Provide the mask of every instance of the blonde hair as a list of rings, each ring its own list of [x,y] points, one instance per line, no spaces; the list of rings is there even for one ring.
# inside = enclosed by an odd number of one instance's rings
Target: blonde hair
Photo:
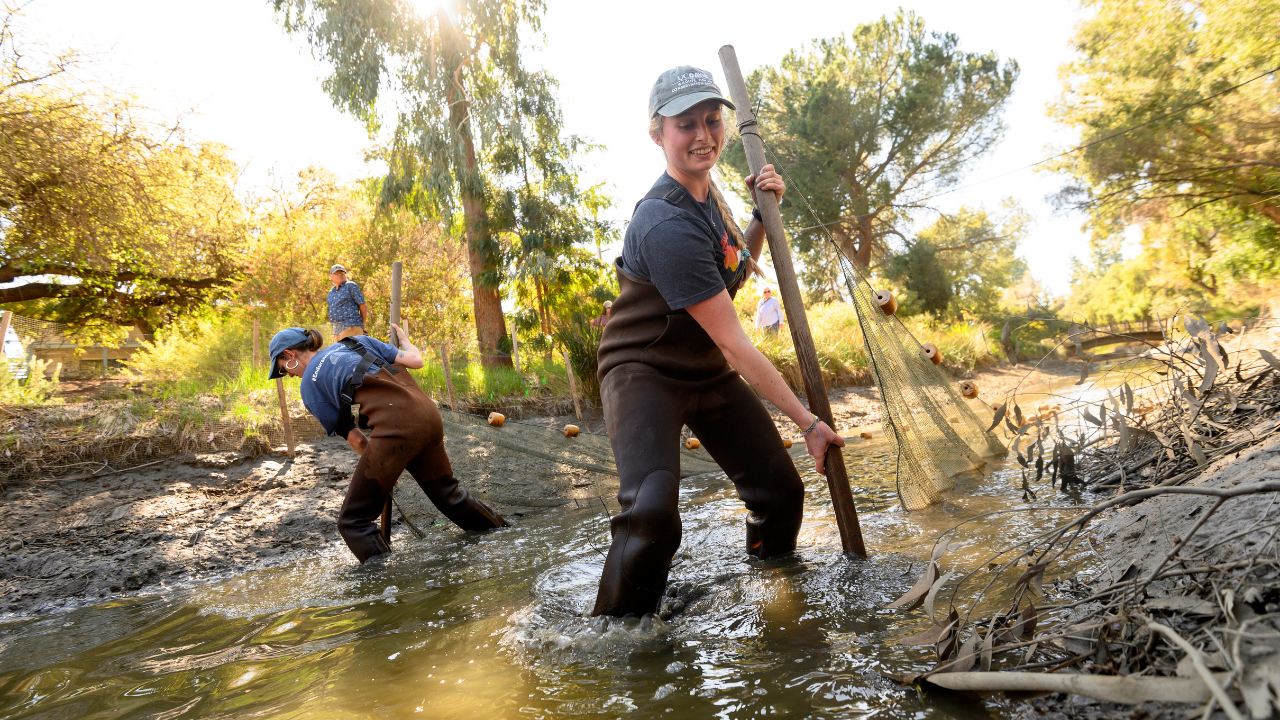
[[[739,248],[748,252],[743,234],[736,222],[731,211],[713,178],[709,178],[709,197],[724,221],[727,228]],[[652,138],[656,140],[663,138],[663,116],[656,114],[650,120],[649,133]],[[762,277],[766,277],[753,257],[748,256],[745,261],[746,271],[742,283],[748,281],[753,274]]]

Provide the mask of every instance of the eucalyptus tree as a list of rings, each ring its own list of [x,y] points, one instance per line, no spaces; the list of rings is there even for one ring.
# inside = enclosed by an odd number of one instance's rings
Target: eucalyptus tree
[[[322,84],[336,106],[364,120],[372,135],[390,124],[390,141],[384,151],[389,170],[382,186],[382,202],[406,206],[423,217],[440,217],[451,226],[459,216],[467,240],[477,341],[485,364],[510,364],[504,352],[506,330],[500,292],[508,257],[499,235],[511,231],[527,236],[520,244],[538,247],[553,230],[538,224],[543,217],[556,221],[537,200],[543,199],[557,205],[572,205],[579,198],[571,160],[584,147],[575,136],[563,136],[560,110],[554,96],[556,81],[546,73],[528,68],[521,53],[527,37],[540,31],[541,0],[455,0],[423,12],[409,0],[271,0],[287,31],[305,37],[315,53],[333,68]]]
[[[781,212],[807,263],[831,264],[815,255],[828,229],[845,254],[862,267],[885,255],[887,236],[906,237],[906,225],[920,209],[928,207],[928,196],[956,184],[970,164],[998,141],[1004,129],[1002,114],[1019,71],[1015,61],[1001,62],[995,54],[962,52],[955,34],[926,32],[922,18],[902,11],[858,27],[848,35],[822,40],[788,53],[777,66],[754,70],[747,80],[771,163],[780,164],[794,181]],[[725,167],[745,176],[748,168],[740,144],[734,144],[724,155]],[[815,220],[800,197],[801,193],[817,215]]]

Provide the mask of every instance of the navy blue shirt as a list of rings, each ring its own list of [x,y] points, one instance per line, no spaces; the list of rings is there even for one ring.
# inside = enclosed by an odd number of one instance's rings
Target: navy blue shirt
[[[699,218],[665,200],[653,199],[642,201],[635,211],[626,231],[622,253],[622,268],[635,278],[652,283],[673,310],[678,310],[710,298],[734,284],[745,270],[746,250],[740,248],[729,233],[719,212],[709,198],[707,203],[694,202],[703,217]],[[663,189],[674,188],[679,183],[664,172],[653,187]],[[707,230],[708,221],[714,230]]]
[[[360,355],[339,343],[334,343],[318,352],[310,361],[301,380],[300,392],[305,407],[321,424],[330,436],[336,436],[341,424],[339,411],[341,404],[341,391],[361,359]],[[394,346],[368,336],[356,336],[352,338],[388,364],[393,364],[399,351]],[[377,367],[371,367],[369,374],[377,372]]]

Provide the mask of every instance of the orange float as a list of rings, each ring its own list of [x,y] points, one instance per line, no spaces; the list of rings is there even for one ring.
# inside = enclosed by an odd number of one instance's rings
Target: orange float
[[[891,291],[882,289],[875,292],[873,297],[876,304],[886,316],[890,316],[894,315],[898,307],[897,302]]]
[[[700,447],[700,441],[694,437],[689,437],[685,442],[685,447],[690,450],[694,450]]]
[[[563,433],[566,438],[572,438],[578,436],[580,430],[578,426],[571,424],[566,424],[563,429]]]
[[[505,422],[505,417],[503,414],[496,412],[491,412],[488,418],[488,424],[495,427],[502,427]]]

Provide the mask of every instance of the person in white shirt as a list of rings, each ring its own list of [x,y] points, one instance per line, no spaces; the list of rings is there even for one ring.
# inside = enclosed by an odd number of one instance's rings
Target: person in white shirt
[[[757,328],[762,328],[771,333],[776,334],[784,321],[783,312],[777,299],[773,297],[771,289],[767,287],[763,291],[763,297],[758,304],[755,321]]]

